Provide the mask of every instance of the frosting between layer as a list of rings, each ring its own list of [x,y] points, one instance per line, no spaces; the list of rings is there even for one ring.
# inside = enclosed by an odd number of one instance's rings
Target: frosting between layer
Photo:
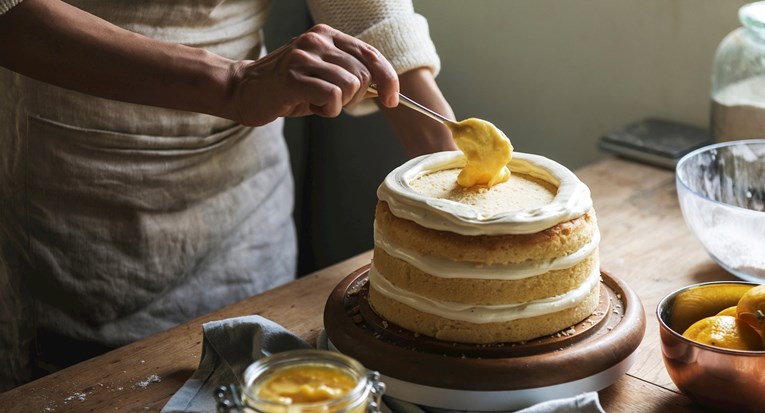
[[[507,264],[499,264],[489,265],[470,262],[451,261],[447,259],[423,255],[411,250],[393,245],[382,233],[375,222],[374,229],[374,235],[375,245],[381,248],[390,255],[404,261],[422,271],[435,277],[448,278],[518,280],[542,274],[550,271],[570,268],[589,257],[597,249],[600,239],[600,232],[596,230],[589,242],[576,251],[568,255],[549,260]]]
[[[501,213],[492,215],[485,215],[472,206],[445,199],[430,198],[419,194],[412,189],[410,183],[419,176],[440,170],[464,167],[465,158],[461,151],[450,151],[420,156],[409,161],[390,172],[378,189],[377,194],[380,200],[387,202],[392,213],[399,218],[411,220],[424,227],[436,230],[448,231],[464,235],[528,234],[538,232],[583,215],[593,207],[589,189],[569,170],[556,162],[541,156],[516,152],[508,166],[511,172],[525,174],[550,183],[558,187],[558,191],[551,203],[542,207]]]
[[[386,297],[404,304],[422,312],[435,315],[444,318],[480,324],[495,322],[504,322],[548,314],[574,307],[582,302],[593,288],[597,287],[600,281],[600,273],[599,266],[595,266],[594,270],[579,287],[562,295],[528,302],[502,305],[474,305],[450,302],[428,298],[396,287],[377,271],[373,263],[368,275],[370,288],[373,288]]]

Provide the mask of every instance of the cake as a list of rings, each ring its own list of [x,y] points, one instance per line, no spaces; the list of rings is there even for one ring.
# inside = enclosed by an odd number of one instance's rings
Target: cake
[[[447,341],[482,344],[525,341],[559,332],[587,318],[598,305],[600,286],[598,247],[600,238],[589,190],[570,170],[545,157],[516,152],[508,165],[511,174],[508,180],[493,186],[462,188],[455,181],[466,161],[462,151],[453,151],[421,156],[406,163],[391,172],[378,189],[378,202],[375,213],[373,258],[369,273],[369,304],[381,318],[416,333]]]

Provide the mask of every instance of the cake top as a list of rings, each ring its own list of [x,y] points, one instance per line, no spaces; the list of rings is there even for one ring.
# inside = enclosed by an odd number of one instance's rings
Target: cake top
[[[491,188],[465,188],[460,191],[454,191],[454,172],[448,172],[464,167],[466,160],[461,151],[448,151],[417,157],[390,172],[378,189],[378,199],[386,202],[394,216],[413,221],[426,228],[453,232],[464,235],[491,235],[535,233],[583,215],[593,207],[589,189],[567,168],[545,157],[516,152],[508,166],[513,175],[522,175],[503,184],[498,184]]]
[[[473,206],[482,214],[488,216],[502,213],[534,208],[540,208],[552,202],[557,191],[557,187],[545,181],[523,174],[509,174],[507,181],[496,184],[489,189],[485,187],[478,187],[466,188],[457,184],[456,177],[462,172],[457,168],[431,172],[417,177],[410,183],[411,189],[424,197],[449,200],[459,203]]]

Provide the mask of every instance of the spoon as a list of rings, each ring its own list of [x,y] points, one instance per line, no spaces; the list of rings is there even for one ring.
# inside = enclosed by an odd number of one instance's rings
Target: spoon
[[[442,123],[452,130],[460,125],[456,121],[449,119],[442,115],[420,104],[400,93],[399,92],[400,103],[405,106],[431,118],[432,119]],[[376,85],[370,85],[368,88],[368,92],[378,96]]]

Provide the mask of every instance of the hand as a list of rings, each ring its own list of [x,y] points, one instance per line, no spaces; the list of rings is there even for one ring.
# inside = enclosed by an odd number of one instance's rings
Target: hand
[[[388,61],[373,47],[353,37],[338,31],[326,25],[317,25],[308,31],[293,39],[287,44],[257,61],[244,61],[237,64],[233,74],[231,106],[228,110],[234,119],[247,126],[258,126],[266,124],[280,117],[293,117],[314,114],[326,117],[334,117],[340,114],[343,107],[354,104],[365,98],[369,83],[376,83],[379,93],[379,102],[386,107],[397,106],[399,86],[397,74]]]

